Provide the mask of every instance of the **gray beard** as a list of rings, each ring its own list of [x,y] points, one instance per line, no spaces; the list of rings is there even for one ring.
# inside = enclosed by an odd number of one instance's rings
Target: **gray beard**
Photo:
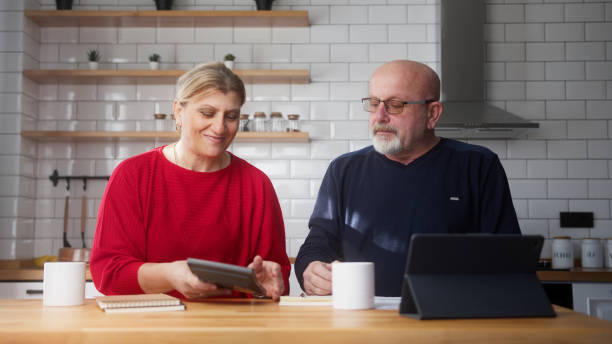
[[[399,139],[395,134],[391,140],[387,140],[377,137],[375,134],[372,138],[373,148],[379,153],[385,155],[394,155],[402,152],[403,148]]]

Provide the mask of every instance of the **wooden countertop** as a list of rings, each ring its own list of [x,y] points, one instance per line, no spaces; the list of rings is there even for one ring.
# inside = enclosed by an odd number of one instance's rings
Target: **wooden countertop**
[[[607,282],[612,283],[612,269],[590,269],[574,268],[568,271],[548,270],[537,271],[537,274],[541,281],[546,282]],[[34,267],[19,268],[15,267],[2,267],[0,263],[0,282],[15,281],[42,281],[43,277],[43,269]],[[91,280],[91,275],[89,269],[86,269],[86,276],[87,280]]]
[[[97,308],[94,300],[86,300],[85,305],[73,307],[44,307],[41,300],[19,300],[5,299],[0,301],[0,338],[13,342],[26,343],[33,342],[57,343],[76,342],[83,343],[144,342],[212,342],[235,343],[246,341],[250,343],[309,343],[397,343],[420,342],[443,343],[454,342],[487,343],[525,342],[544,343],[570,342],[575,343],[612,343],[612,327],[609,322],[577,313],[561,307],[555,307],[558,317],[552,318],[429,320],[421,321],[401,316],[394,310],[340,311],[329,307],[282,307],[268,300],[229,299],[203,302],[186,302],[187,310],[174,312],[107,314]]]

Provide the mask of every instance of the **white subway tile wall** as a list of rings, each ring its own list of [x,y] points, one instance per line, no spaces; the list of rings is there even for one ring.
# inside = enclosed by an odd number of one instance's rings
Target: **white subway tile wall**
[[[411,57],[439,69],[439,0],[276,0],[273,8],[309,11],[309,28],[256,27],[180,27],[40,28],[23,17],[24,8],[54,10],[54,0],[6,0],[0,8],[0,259],[23,258],[56,253],[60,245],[65,196],[70,195],[69,239],[77,244],[80,225],[80,196],[88,195],[87,244],[91,245],[97,212],[106,181],[89,181],[85,192],[81,181],[72,181],[68,192],[64,181],[54,188],[48,177],[56,168],[60,174],[109,175],[121,160],[168,142],[157,140],[141,142],[33,142],[18,136],[23,129],[76,130],[154,130],[153,112],[170,113],[175,85],[74,85],[65,83],[38,85],[20,76],[23,68],[68,69],[87,68],[85,51],[97,47],[102,53],[101,69],[148,69],[148,55],[161,54],[161,69],[189,68],[204,61],[221,60],[226,53],[237,55],[236,68],[309,69],[311,84],[247,85],[247,102],[241,112],[275,111],[300,114],[301,129],[310,133],[310,143],[233,143],[231,151],[264,171],[271,179],[279,197],[285,221],[289,256],[295,256],[308,231],[307,224],[321,180],[330,161],[339,155],[370,145],[367,118],[358,100],[367,95],[369,74],[385,61]],[[468,141],[491,148],[503,161],[523,233],[546,236],[569,235],[577,239],[589,235],[612,237],[612,5],[603,0],[583,1],[486,0],[486,99],[524,118],[538,122],[541,127],[518,139]],[[252,0],[183,0],[175,4],[177,9],[255,9]],[[75,0],[74,9],[154,9],[152,1]],[[592,211],[595,215],[595,229],[559,227],[559,211]],[[550,241],[541,255],[550,257]]]

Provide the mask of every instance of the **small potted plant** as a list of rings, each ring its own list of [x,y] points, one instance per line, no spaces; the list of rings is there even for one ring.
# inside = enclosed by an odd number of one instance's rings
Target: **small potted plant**
[[[154,0],[156,7],[157,10],[171,10],[173,5],[174,0]]]
[[[72,8],[73,0],[56,0],[56,6],[57,10],[71,10]]]
[[[229,53],[224,56],[224,62],[225,66],[229,69],[233,69],[235,60],[235,56],[233,54]]]
[[[98,69],[98,63],[101,57],[101,55],[97,49],[91,49],[87,51],[87,58],[89,62],[89,69],[94,70]]]
[[[271,10],[272,2],[275,0],[255,0],[257,10]]]
[[[156,53],[153,53],[148,57],[149,61],[149,65],[151,70],[158,70],[159,68],[160,59],[161,59],[160,55]]]

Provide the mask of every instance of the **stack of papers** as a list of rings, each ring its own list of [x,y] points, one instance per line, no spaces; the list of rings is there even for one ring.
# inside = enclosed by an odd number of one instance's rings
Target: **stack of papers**
[[[185,310],[185,306],[180,299],[164,294],[139,294],[135,295],[118,295],[97,297],[96,301],[99,307],[107,313],[145,312],[174,311]]]

